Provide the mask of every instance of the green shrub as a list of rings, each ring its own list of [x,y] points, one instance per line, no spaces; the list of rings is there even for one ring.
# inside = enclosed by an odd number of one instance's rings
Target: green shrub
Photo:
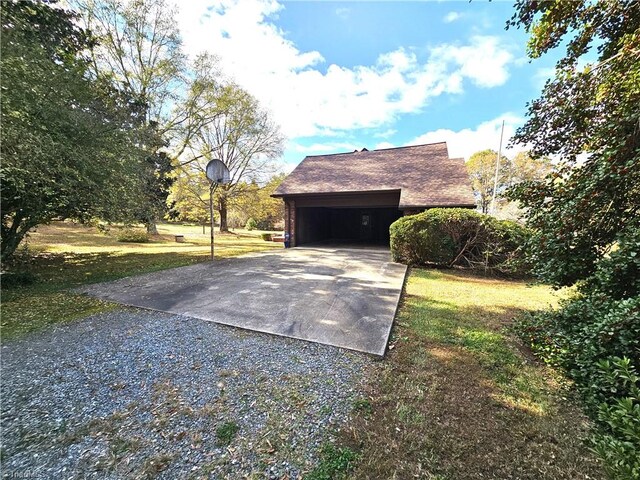
[[[252,218],[249,218],[246,223],[245,228],[247,230],[251,231],[257,229],[258,227],[256,220]]]
[[[149,237],[147,232],[145,230],[141,229],[125,227],[118,232],[117,237],[117,242],[140,243],[145,243],[149,241]]]
[[[272,240],[272,234],[268,233],[261,233],[260,236],[263,239],[261,240],[270,241]]]
[[[610,389],[619,392],[619,398],[609,399],[599,405],[597,419],[602,427],[593,437],[593,449],[604,461],[604,466],[612,478],[627,479],[636,479],[640,477],[640,378],[630,359],[614,357],[610,360],[603,360],[599,362],[599,367]]]
[[[563,368],[574,381],[584,397],[588,411],[594,416],[600,403],[618,395],[604,379],[599,363],[615,357],[628,357],[636,366],[640,361],[640,297],[618,300],[601,295],[592,296],[580,295],[563,303],[559,310],[538,312],[524,315],[515,321],[516,332],[524,342],[531,346],[532,350],[547,363]]]
[[[575,383],[576,388],[583,398],[586,410],[597,425],[593,438],[594,449],[602,458],[609,473],[616,479],[640,478],[640,380],[637,373],[640,366],[640,231],[634,230],[621,236],[609,257],[598,262],[595,272],[578,286],[576,295],[562,303],[558,310],[525,314],[514,322],[515,332],[545,362],[562,368]]]
[[[392,255],[395,261],[406,263],[410,265],[431,265],[449,267],[457,266],[488,269],[507,274],[520,275],[527,274],[529,267],[524,255],[524,249],[529,233],[526,228],[512,221],[502,221],[469,209],[453,208],[435,208],[416,215],[402,217],[391,225],[390,230]]]

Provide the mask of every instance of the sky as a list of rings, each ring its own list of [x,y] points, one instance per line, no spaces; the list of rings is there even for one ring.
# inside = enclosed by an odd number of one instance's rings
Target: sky
[[[526,56],[527,34],[521,29],[505,30],[506,21],[515,13],[511,2],[452,1],[430,2],[368,2],[244,0],[184,0],[179,3],[177,17],[186,51],[191,57],[205,51],[218,55],[224,72],[252,94],[270,111],[287,139],[284,157],[284,171],[292,170],[306,155],[347,152],[356,149],[377,149],[446,141],[450,156],[467,158],[473,153],[486,148],[499,149],[501,124],[504,119],[505,147],[517,127],[524,123],[527,102],[537,98],[546,79],[553,74],[557,54],[531,61]],[[524,148],[519,146],[502,150],[509,156]]]

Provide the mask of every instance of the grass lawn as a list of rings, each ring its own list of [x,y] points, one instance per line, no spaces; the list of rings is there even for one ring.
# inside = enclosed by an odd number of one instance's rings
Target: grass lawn
[[[354,404],[355,417],[340,437],[341,444],[352,449],[359,456],[352,478],[507,479],[592,479],[605,477],[593,456],[583,442],[589,425],[553,371],[536,362],[521,350],[505,328],[518,312],[543,308],[559,300],[548,287],[527,285],[523,282],[484,278],[460,272],[412,269],[393,335],[393,348],[386,359],[375,366],[369,377],[367,397]]]
[[[40,227],[29,236],[28,247],[35,256],[20,267],[36,275],[37,280],[35,284],[19,287],[2,286],[1,334],[3,341],[44,327],[51,324],[72,320],[91,314],[115,308],[114,304],[83,296],[70,293],[66,290],[84,284],[111,280],[132,275],[186,265],[209,260],[209,229],[203,235],[202,227],[171,224],[158,225],[159,234],[147,243],[121,243],[116,240],[116,228],[106,235],[92,227],[66,222],[55,222],[50,225]],[[282,243],[266,242],[259,237],[260,231],[238,230],[228,234],[215,233],[215,258],[228,257],[268,249],[282,249]],[[175,234],[185,235],[185,243],[175,243]]]

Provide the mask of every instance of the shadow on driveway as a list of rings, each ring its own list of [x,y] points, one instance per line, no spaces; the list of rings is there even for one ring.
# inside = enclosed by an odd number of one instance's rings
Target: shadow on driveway
[[[382,356],[385,352],[388,339],[403,285],[406,266],[391,262],[389,250],[317,247],[319,248],[299,248],[255,254],[162,271],[84,287],[76,290],[96,297],[128,305],[175,313],[232,326],[336,346]]]

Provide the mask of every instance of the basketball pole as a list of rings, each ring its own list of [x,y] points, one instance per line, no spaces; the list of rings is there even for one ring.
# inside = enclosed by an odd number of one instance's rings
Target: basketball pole
[[[490,213],[495,215],[496,203],[496,196],[498,183],[498,179],[500,164],[500,160],[502,148],[504,129],[505,122],[503,119],[501,130],[500,141],[499,148],[496,160],[496,164],[494,180],[494,185],[492,199],[490,209]]]
[[[217,184],[213,182],[210,182],[210,195],[209,202],[210,224],[210,260],[213,261],[214,259],[214,217],[213,202],[213,198],[215,190]]]

